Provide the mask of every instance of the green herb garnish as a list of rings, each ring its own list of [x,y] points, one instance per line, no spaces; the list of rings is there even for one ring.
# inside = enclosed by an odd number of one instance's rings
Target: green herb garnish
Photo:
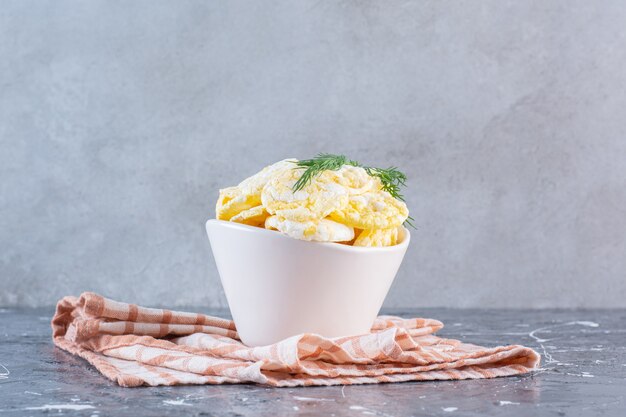
[[[293,186],[293,190],[294,192],[302,189],[312,181],[312,179],[324,171],[329,170],[337,171],[344,165],[348,163],[354,166],[354,161],[348,161],[346,157],[342,155],[337,155],[321,153],[314,158],[296,162],[297,168],[306,168],[303,174]]]
[[[344,165],[350,165],[364,168],[370,176],[379,178],[381,182],[383,190],[388,192],[393,197],[404,202],[404,197],[400,192],[400,188],[406,186],[406,175],[395,167],[391,167],[386,169],[364,166],[357,162],[349,159],[343,155],[337,155],[325,153],[321,153],[313,158],[296,162],[297,169],[306,169],[293,187],[294,192],[302,189],[306,186],[318,175],[324,171],[329,170],[335,171],[340,169]],[[414,220],[410,215],[404,223],[415,228],[412,222]]]
[[[382,184],[382,189],[387,192],[395,198],[404,202],[404,198],[400,191],[400,186],[406,186],[406,175],[400,171],[395,167],[391,167],[386,169],[367,167],[363,167],[370,176],[379,178]]]

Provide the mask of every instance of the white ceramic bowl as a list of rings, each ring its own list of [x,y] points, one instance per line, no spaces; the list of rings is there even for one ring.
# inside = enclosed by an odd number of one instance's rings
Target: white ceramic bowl
[[[316,333],[328,337],[338,337],[369,332],[370,328],[380,309],[404,256],[410,240],[410,233],[403,227],[397,246],[376,248],[348,246],[334,243],[308,242],[287,237],[278,232],[231,222],[211,219],[205,224],[229,307],[242,342],[249,346],[267,345],[301,333]]]

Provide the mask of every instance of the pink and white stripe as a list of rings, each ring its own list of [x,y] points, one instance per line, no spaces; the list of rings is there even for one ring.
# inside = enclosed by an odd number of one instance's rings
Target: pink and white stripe
[[[280,387],[414,381],[488,378],[524,374],[538,369],[540,354],[529,348],[517,345],[488,348],[437,337],[433,334],[444,326],[440,321],[429,319],[406,319],[381,315],[373,324],[371,333],[332,339],[313,334],[298,335],[269,346],[247,347],[240,342],[233,321],[199,314],[147,308],[110,300],[93,293],[84,293],[79,297],[66,297],[59,301],[52,323],[54,345],[89,361],[105,376],[123,386],[195,384],[256,383]]]

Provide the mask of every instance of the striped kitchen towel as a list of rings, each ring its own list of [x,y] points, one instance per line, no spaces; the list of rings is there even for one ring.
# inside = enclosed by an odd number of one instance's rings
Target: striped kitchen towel
[[[240,343],[233,321],[199,314],[140,307],[107,299],[99,295],[87,292],[78,297],[68,296],[59,301],[52,323],[53,339],[56,346],[85,359],[107,377],[122,386],[197,384],[254,383],[283,387],[437,380],[472,379],[525,374],[537,369],[541,357],[530,348],[517,345],[488,348],[434,336],[434,332],[444,327],[440,321],[429,319],[403,319],[398,317],[382,316],[377,318],[369,334],[330,339],[312,333],[294,336],[272,345],[260,347],[248,347]]]

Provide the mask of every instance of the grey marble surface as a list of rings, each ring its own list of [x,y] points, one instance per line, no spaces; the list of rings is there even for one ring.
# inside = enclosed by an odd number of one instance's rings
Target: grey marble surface
[[[0,7],[0,306],[49,306],[63,296],[88,290],[145,305],[201,305],[227,307],[203,228],[204,221],[212,216],[218,189],[232,185],[269,163],[288,157],[308,158],[319,152],[344,153],[371,166],[398,166],[408,174],[407,202],[418,228],[385,306],[565,308],[626,307],[626,139],[626,4],[621,0],[570,0],[461,2],[446,0],[275,0],[271,2],[183,0],[2,0]]]
[[[0,375],[0,415],[30,416],[48,413],[53,415],[116,416],[200,415],[213,416],[260,416],[304,415],[379,417],[431,415],[447,416],[625,416],[626,409],[626,310],[463,310],[439,309],[388,311],[393,314],[438,318],[447,325],[439,334],[465,341],[488,345],[520,343],[535,348],[543,355],[542,369],[532,375],[486,380],[387,384],[359,386],[282,389],[251,385],[197,386],[121,388],[106,379],[84,361],[55,348],[51,343],[49,323],[52,309],[0,309]],[[222,311],[190,309],[218,315],[228,315]]]

